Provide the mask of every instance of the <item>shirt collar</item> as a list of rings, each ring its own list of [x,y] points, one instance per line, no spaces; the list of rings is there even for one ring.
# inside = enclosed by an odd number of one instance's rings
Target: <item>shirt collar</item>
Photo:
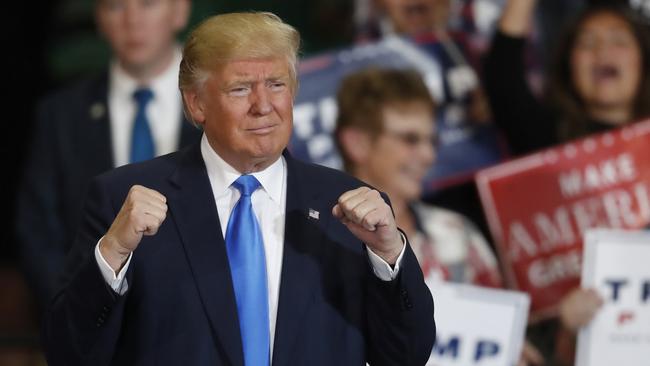
[[[229,188],[234,181],[242,175],[242,174],[225,161],[213,150],[208,141],[207,137],[204,133],[201,140],[201,153],[206,166],[207,172],[216,198],[220,197],[228,193]],[[264,170],[251,174],[260,182],[262,188],[263,188],[275,203],[281,204],[283,181],[285,176],[284,172],[286,165],[283,155]]]
[[[149,87],[152,91],[154,95],[154,100],[162,100],[165,104],[175,102],[174,98],[178,98],[179,93],[178,86],[178,76],[182,54],[180,46],[175,46],[172,61],[168,67],[163,72],[152,79],[148,85],[139,85],[139,82],[125,71],[116,59],[112,60],[110,66],[110,86],[114,96],[121,96],[126,99],[130,100],[133,93],[137,88],[142,86]]]

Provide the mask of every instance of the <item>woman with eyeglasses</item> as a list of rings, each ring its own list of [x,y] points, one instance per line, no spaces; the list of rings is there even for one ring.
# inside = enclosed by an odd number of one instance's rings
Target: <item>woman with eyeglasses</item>
[[[426,173],[435,161],[437,138],[434,117],[435,106],[427,88],[418,73],[414,71],[387,69],[368,69],[348,76],[342,81],[337,97],[339,109],[336,132],[337,143],[347,171],[388,194],[394,210],[398,226],[405,231],[422,268],[426,281],[448,281],[500,288],[502,282],[496,259],[485,239],[469,220],[457,213],[421,202],[422,183]]]

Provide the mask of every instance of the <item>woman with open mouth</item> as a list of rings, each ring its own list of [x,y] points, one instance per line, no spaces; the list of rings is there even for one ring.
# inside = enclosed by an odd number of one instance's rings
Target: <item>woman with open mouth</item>
[[[525,78],[524,50],[537,0],[508,1],[503,13],[484,66],[485,85],[496,122],[504,133],[514,156],[524,154],[596,132],[600,132],[639,120],[650,115],[650,76],[642,71],[650,69],[650,37],[648,28],[629,7],[619,5],[595,5],[587,7],[569,26],[564,36],[559,40],[554,62],[546,76],[546,89],[541,98],[537,98],[531,90]]]
[[[645,71],[650,69],[650,37],[648,27],[627,6],[608,3],[588,6],[572,23],[560,40],[554,64],[546,76],[546,89],[541,98],[537,98],[528,86],[525,76],[524,50],[537,0],[508,0],[494,37],[483,69],[484,81],[496,124],[501,128],[514,155],[521,155],[591,134],[616,128],[650,116],[650,77]],[[529,331],[529,337],[547,359],[545,365],[572,365],[575,332],[590,322],[604,301],[595,290],[575,289],[559,302],[557,318],[537,324]]]

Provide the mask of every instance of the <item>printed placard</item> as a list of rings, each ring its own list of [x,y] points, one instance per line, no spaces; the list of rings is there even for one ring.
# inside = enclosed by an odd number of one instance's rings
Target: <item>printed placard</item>
[[[479,365],[484,366],[498,366],[515,365],[520,355],[524,339],[530,300],[527,294],[513,291],[493,289],[461,284],[441,283],[430,286],[436,305],[435,314],[437,333],[437,339],[427,366],[450,366],[454,365],[465,366]]]
[[[614,365],[637,366],[647,366],[650,361],[650,232],[629,232],[617,230],[589,230],[585,236],[585,249],[582,276],[582,287],[587,288],[595,288],[606,302],[590,324],[579,332],[576,366],[609,366]]]
[[[650,220],[650,119],[617,130],[579,140],[489,168],[478,173],[476,178],[482,202],[508,282],[513,287],[531,294],[531,308],[535,316],[552,313],[556,302],[571,289],[578,286],[581,270],[583,232],[592,227],[634,229],[646,226]]]

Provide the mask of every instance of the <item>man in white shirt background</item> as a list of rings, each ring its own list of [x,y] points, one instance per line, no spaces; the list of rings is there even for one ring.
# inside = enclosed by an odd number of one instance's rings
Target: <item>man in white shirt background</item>
[[[109,68],[101,74],[55,92],[43,99],[39,104],[31,143],[18,196],[16,222],[19,251],[27,277],[42,311],[57,288],[57,279],[64,267],[64,258],[73,240],[80,218],[82,202],[88,183],[93,176],[118,166],[171,152],[198,139],[200,132],[183,118],[181,97],[176,84],[181,52],[175,37],[187,24],[191,6],[191,0],[95,0],[95,18],[98,29],[111,48],[112,58]]]

